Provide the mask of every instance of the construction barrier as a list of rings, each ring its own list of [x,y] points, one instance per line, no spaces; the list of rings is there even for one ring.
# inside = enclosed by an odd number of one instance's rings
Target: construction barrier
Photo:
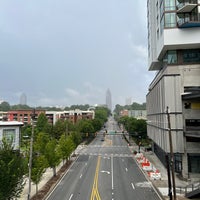
[[[149,174],[150,179],[157,180],[161,180],[161,172],[160,174],[159,170],[154,171],[156,172],[148,172],[148,176]]]
[[[150,179],[155,180],[160,180],[161,178],[161,174],[159,170],[155,168],[155,166],[141,153],[137,153],[135,156],[135,157],[137,161],[141,166],[144,171],[147,171],[147,173]]]

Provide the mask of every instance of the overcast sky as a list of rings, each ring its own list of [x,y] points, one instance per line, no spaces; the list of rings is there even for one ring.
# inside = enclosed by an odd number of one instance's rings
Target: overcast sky
[[[0,0],[0,75],[1,79],[0,90],[0,98],[12,104],[19,104],[21,94],[25,92],[27,99],[27,104],[31,106],[55,106],[59,105],[66,106],[77,104],[105,104],[106,95],[106,91],[109,87],[112,95],[112,102],[113,106],[117,104],[124,105],[127,98],[132,97],[132,102],[145,103],[149,83],[152,81],[154,73],[148,71],[147,60],[147,49],[146,0],[34,0]]]

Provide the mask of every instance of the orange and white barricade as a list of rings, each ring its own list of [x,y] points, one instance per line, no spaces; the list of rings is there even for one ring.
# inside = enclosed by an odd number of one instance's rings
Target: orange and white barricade
[[[148,174],[150,178],[150,179],[157,180],[161,180],[161,172],[160,174],[159,170],[155,170],[157,171],[152,171],[148,172]]]

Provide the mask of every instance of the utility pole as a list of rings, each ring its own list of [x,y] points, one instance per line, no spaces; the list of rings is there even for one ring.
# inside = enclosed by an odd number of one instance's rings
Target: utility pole
[[[32,115],[31,115],[32,131],[30,141],[30,148],[29,163],[29,187],[27,200],[30,200],[31,188],[31,178],[32,162],[33,146],[34,129],[34,127],[35,113],[35,109],[34,108]]]
[[[170,153],[170,165],[172,173],[172,177],[173,189],[174,200],[176,200],[176,192],[175,177],[174,162],[174,158],[173,149],[172,140],[171,127],[170,116],[169,112],[169,108],[168,105],[166,110],[168,123],[169,139]]]
[[[168,189],[169,187],[168,193],[169,199],[172,200],[172,193],[171,178],[170,167],[169,162],[169,158],[168,154],[165,155],[167,168],[168,182]]]

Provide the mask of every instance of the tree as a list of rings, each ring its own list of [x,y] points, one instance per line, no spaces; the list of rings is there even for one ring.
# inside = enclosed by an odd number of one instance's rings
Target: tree
[[[4,140],[1,147],[0,145],[0,199],[3,200],[13,199],[19,197],[23,189],[25,182],[24,184],[23,176],[26,172],[26,167],[25,160],[22,156],[18,151],[14,151],[11,145],[6,143]]]
[[[82,138],[80,132],[74,131],[72,132],[71,132],[70,136],[76,148],[81,142]]]
[[[8,102],[5,101],[1,103],[0,106],[0,110],[3,111],[9,111],[10,110],[10,106]]]
[[[13,110],[18,110],[23,109],[24,110],[28,110],[33,109],[27,105],[18,104],[16,105],[12,105],[11,108]]]
[[[102,125],[106,122],[108,117],[110,113],[110,111],[106,108],[101,107],[97,107],[95,110],[95,119],[97,119],[101,120]]]
[[[49,126],[50,126],[48,122],[48,120],[45,114],[43,113],[41,113],[38,117],[36,124],[37,132],[47,132]]]
[[[36,195],[38,192],[38,185],[42,178],[42,174],[43,175],[45,171],[48,166],[47,160],[46,159],[44,155],[40,155],[36,156],[36,154],[33,158],[32,164],[32,168],[31,179],[36,186]]]
[[[58,119],[55,124],[53,128],[53,134],[56,139],[59,139],[60,138],[62,134],[66,133],[67,131],[66,121],[61,120],[63,119]]]
[[[80,122],[79,120],[78,127],[78,128],[81,133],[90,134],[90,135],[94,134],[94,128],[92,124],[91,120],[81,120]]]
[[[57,148],[57,144],[56,139],[52,139],[46,144],[45,153],[45,157],[47,160],[49,167],[53,169],[53,176],[56,176],[56,166],[59,164],[60,160],[59,153],[58,155]]]
[[[147,125],[146,120],[140,119],[138,119],[136,123],[136,130],[139,135],[143,138],[145,138],[143,139],[147,138]]]
[[[95,132],[101,129],[103,125],[101,120],[97,118],[96,118],[92,120],[92,124],[94,128],[94,130]]]
[[[40,154],[45,155],[46,148],[46,144],[50,141],[50,138],[48,134],[46,133],[40,132],[37,136],[34,142],[34,151]]]
[[[58,152],[63,161],[64,164],[64,160],[68,160],[68,159],[70,156],[72,152],[75,148],[75,145],[71,137],[71,136],[62,135],[59,140],[58,148]]]

